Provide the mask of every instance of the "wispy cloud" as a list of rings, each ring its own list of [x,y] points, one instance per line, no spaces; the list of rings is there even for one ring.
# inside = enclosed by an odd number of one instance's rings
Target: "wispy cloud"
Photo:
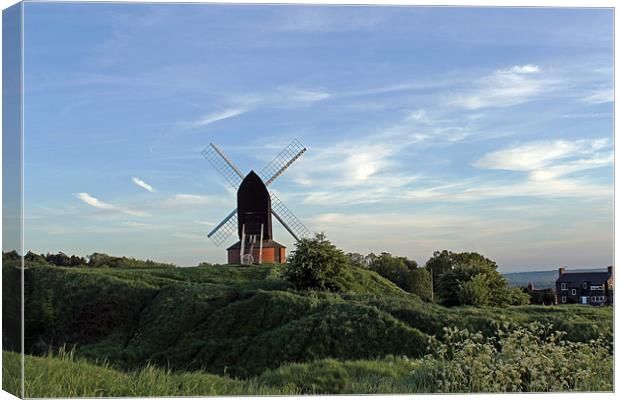
[[[216,112],[210,113],[190,123],[190,127],[203,127],[207,125],[211,124],[215,122],[238,116],[248,111],[246,108],[235,107]]]
[[[129,215],[142,217],[147,215],[145,212],[133,210],[123,207],[111,204],[98,199],[85,192],[75,193],[75,196],[80,200],[86,204],[90,206],[101,210],[105,210],[110,212],[114,212],[123,213]]]
[[[589,104],[599,104],[606,103],[614,101],[614,95],[613,90],[610,86],[609,88],[600,88],[592,91],[586,94],[582,101],[583,102]]]
[[[407,198],[418,201],[447,201],[451,202],[470,201],[493,198],[522,197],[549,198],[581,198],[585,199],[610,197],[612,188],[608,184],[595,182],[585,176],[573,176],[577,172],[611,165],[614,162],[608,139],[537,141],[519,144],[485,154],[472,164],[478,168],[485,169],[514,171],[523,173],[522,177],[507,177],[491,179],[487,177],[473,177],[468,179],[437,185],[421,185],[417,188],[404,192]]]
[[[469,110],[475,110],[490,107],[506,107],[521,104],[537,98],[551,90],[560,80],[546,77],[539,66],[528,64],[521,66],[514,66],[508,69],[499,70],[489,75],[476,80],[471,88],[461,93],[453,93],[447,100],[448,104]]]
[[[604,155],[596,153],[610,146],[607,138],[599,139],[582,139],[570,141],[566,140],[542,141],[535,141],[517,145],[488,153],[474,163],[478,168],[541,172],[541,169],[548,167],[555,167],[556,171],[563,170],[567,172],[599,166],[603,163],[608,163],[612,161],[610,152]],[[576,158],[580,159],[569,161],[563,165],[557,165],[561,161]],[[568,166],[573,168],[564,168]]]
[[[309,88],[292,85],[279,86],[270,92],[260,93],[245,93],[228,95],[226,101],[230,105],[219,111],[209,113],[200,117],[195,120],[181,123],[181,125],[187,128],[197,128],[206,126],[216,122],[232,118],[258,109],[267,108],[283,108],[306,107],[330,98],[332,94],[324,90],[313,88]]]
[[[132,182],[136,185],[148,191],[149,192],[154,192],[155,190],[153,187],[141,179],[136,177],[132,177]]]
[[[331,93],[318,89],[311,89],[301,88],[294,86],[283,86],[278,88],[274,97],[273,102],[277,104],[280,100],[284,106],[290,102],[297,103],[313,103],[325,100],[331,97]]]

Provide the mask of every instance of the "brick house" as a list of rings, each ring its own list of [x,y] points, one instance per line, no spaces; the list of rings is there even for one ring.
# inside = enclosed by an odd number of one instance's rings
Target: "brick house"
[[[530,296],[530,300],[531,304],[552,305],[556,304],[556,297],[554,288],[548,288],[538,289],[534,287],[534,283],[530,281],[527,287],[524,291]]]
[[[556,281],[555,291],[557,304],[579,304],[602,305],[613,305],[613,266],[608,266],[607,271],[599,272],[566,272],[565,267],[559,268],[559,275]]]

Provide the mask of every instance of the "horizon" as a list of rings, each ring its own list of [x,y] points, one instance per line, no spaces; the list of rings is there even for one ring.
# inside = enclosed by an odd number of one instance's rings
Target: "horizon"
[[[549,269],[539,269],[533,270],[525,269],[520,269],[508,272],[502,271],[502,267],[498,265],[497,271],[504,275],[510,274],[533,273],[539,273],[558,272],[558,267],[541,267]],[[566,269],[566,273],[575,272],[597,270],[605,271],[608,266],[564,266]],[[103,253],[97,251],[89,254],[76,254],[66,253],[62,251],[57,251],[55,252],[37,253],[35,254],[45,255],[48,253],[55,254],[62,253],[68,256],[73,256],[82,257],[86,259],[91,255],[95,253]],[[211,263],[207,260],[203,260],[195,265],[181,265],[172,263],[177,267],[182,268],[190,268],[199,266],[201,262],[205,262],[216,265],[228,265],[224,264]],[[123,257],[136,258],[136,257],[125,256],[120,254],[110,254],[104,253],[113,257]],[[150,260],[154,262],[163,262],[160,260],[149,258],[137,258],[143,261]],[[418,268],[424,268],[426,261],[418,263]]]
[[[329,240],[345,252],[387,252],[423,263],[437,250],[477,252],[497,262],[501,273],[511,273],[524,264],[540,271],[546,265],[613,265],[613,9],[336,6],[109,3],[34,3],[24,3],[24,248],[39,253],[91,254],[96,252],[189,265],[201,262],[224,263],[233,237],[217,248],[205,235],[235,207],[234,191],[199,153],[213,141],[244,171],[258,170],[297,137],[309,150],[269,187],[312,232],[325,232]],[[293,242],[287,232],[274,221],[274,239],[293,250]]]

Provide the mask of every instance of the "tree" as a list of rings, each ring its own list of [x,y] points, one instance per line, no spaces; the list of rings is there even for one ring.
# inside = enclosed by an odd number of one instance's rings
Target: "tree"
[[[346,255],[348,258],[351,265],[363,268],[367,268],[369,264],[366,264],[365,256],[359,253],[347,253]]]
[[[372,253],[370,253],[364,257],[364,263],[366,266],[370,266],[379,256],[371,252]]]
[[[432,297],[430,273],[424,269],[419,269],[416,261],[408,259],[405,257],[393,256],[389,253],[383,251],[379,257],[373,254],[366,257],[373,260],[368,267],[406,291],[415,294],[424,300],[430,301]]]
[[[477,306],[485,306],[489,305],[491,298],[491,294],[490,292],[486,274],[479,274],[474,276],[471,280],[462,283],[457,293],[460,304],[465,304]]]
[[[425,267],[431,274],[433,283],[433,291],[436,292],[438,291],[439,283],[439,279],[441,275],[453,268],[454,263],[451,257],[452,253],[445,250],[440,252],[435,250],[432,257],[426,262]]]
[[[31,251],[27,251],[29,252],[25,255],[24,259],[26,266],[41,265],[49,265],[47,261],[43,255],[40,255]]]
[[[288,258],[283,274],[285,278],[291,282],[298,289],[313,289],[338,291],[342,289],[343,274],[348,261],[344,253],[330,242],[323,233],[318,233],[312,238],[304,238],[296,243],[296,248]]]
[[[391,281],[404,290],[408,290],[408,283],[410,270],[403,257],[393,257],[390,253],[382,252],[380,256],[376,257],[369,266],[369,268],[387,279]]]
[[[439,289],[439,282],[442,275],[448,271],[452,270],[458,265],[485,265],[493,269],[497,269],[497,264],[493,261],[475,252],[468,252],[456,253],[446,250],[440,251],[435,251],[432,257],[426,262],[425,267],[432,274],[433,284],[433,289],[436,293]]]
[[[419,296],[422,300],[429,301],[433,300],[431,275],[426,269],[420,268],[416,268],[411,270],[409,274],[408,285],[408,291]]]
[[[439,278],[437,294],[440,303],[446,306],[471,305],[480,306],[500,306],[526,304],[530,301],[519,289],[509,288],[507,282],[496,269],[498,264],[476,253],[464,253],[456,254],[452,253],[450,258],[458,264],[451,269],[443,273]]]

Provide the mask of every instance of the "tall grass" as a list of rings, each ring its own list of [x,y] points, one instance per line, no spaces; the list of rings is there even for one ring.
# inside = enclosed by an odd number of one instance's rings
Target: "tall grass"
[[[149,364],[131,372],[121,372],[104,364],[94,365],[61,348],[57,354],[48,353],[45,357],[26,356],[26,371],[25,394],[30,397],[187,396],[317,394],[362,394],[502,392],[597,391],[612,391],[613,359],[603,340],[594,340],[588,343],[573,343],[563,339],[564,334],[541,324],[532,324],[525,327],[506,325],[492,337],[448,327],[443,340],[432,343],[433,353],[421,359],[410,359],[404,356],[388,356],[383,358],[351,361],[326,359],[303,363],[290,363],[245,380],[210,374],[204,371],[182,372],[159,368]],[[18,362],[19,354],[4,352],[5,365]],[[9,391],[18,389],[19,379],[11,379],[4,383]]]

